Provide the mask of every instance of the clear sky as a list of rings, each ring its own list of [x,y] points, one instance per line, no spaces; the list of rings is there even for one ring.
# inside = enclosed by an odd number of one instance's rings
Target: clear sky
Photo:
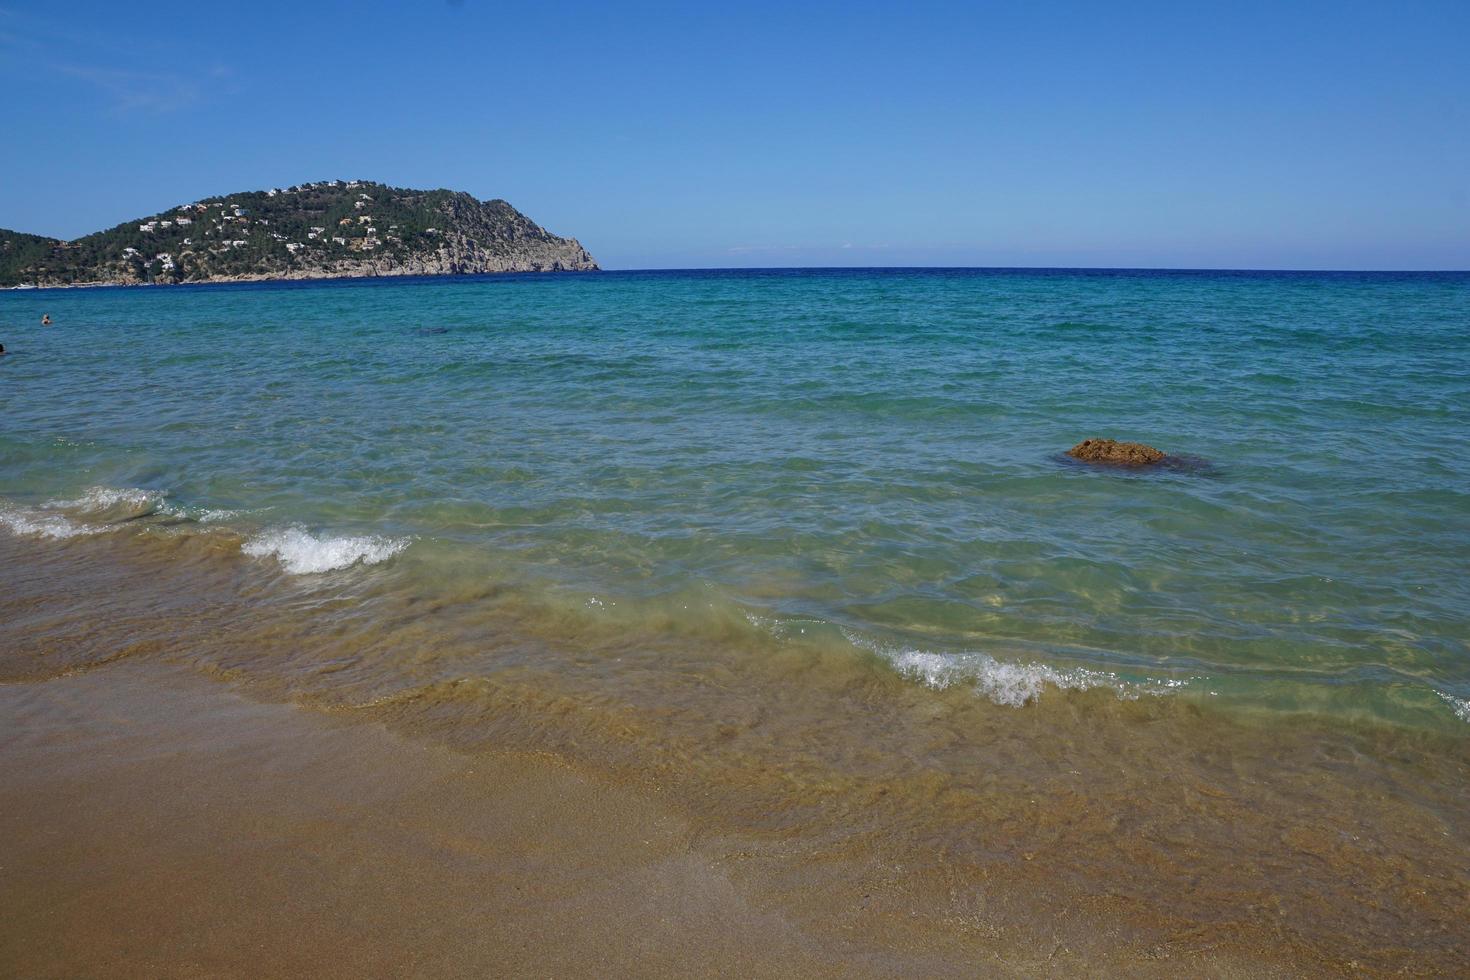
[[[607,268],[833,265],[964,265],[1470,269],[1470,0],[1204,2],[737,3],[373,2],[0,2],[0,226],[68,238],[208,195],[337,177],[466,190],[482,198],[503,197],[555,233],[577,236]]]

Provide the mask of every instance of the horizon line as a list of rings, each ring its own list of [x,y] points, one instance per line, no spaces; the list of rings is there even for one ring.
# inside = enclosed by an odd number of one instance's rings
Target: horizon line
[[[1085,272],[1092,271],[1121,272],[1228,272],[1251,273],[1335,273],[1358,274],[1468,274],[1470,268],[1424,268],[1402,269],[1364,268],[1308,268],[1286,267],[1206,266],[1086,265],[822,265],[787,266],[669,266],[598,268],[597,272],[717,272],[842,271],[1049,271]]]
[[[24,285],[0,286],[0,293],[24,293],[72,290],[192,287],[246,287],[279,286],[297,287],[325,283],[389,283],[397,281],[427,281],[447,283],[524,277],[593,276],[604,274],[711,273],[891,272],[1000,272],[1230,274],[1289,275],[1470,276],[1470,269],[1276,269],[1119,266],[773,266],[769,267],[680,267],[468,273],[361,276],[333,276],[247,280],[204,280],[191,282],[110,284],[82,283],[47,286]]]

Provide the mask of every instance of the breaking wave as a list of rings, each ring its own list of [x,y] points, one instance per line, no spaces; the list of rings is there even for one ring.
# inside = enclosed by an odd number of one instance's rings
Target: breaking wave
[[[159,508],[167,496],[166,492],[129,488],[116,488],[96,486],[87,489],[79,498],[47,501],[47,507],[74,511],[91,514],[119,510],[126,510],[135,516],[150,513]]]
[[[295,574],[312,574],[342,569],[358,564],[371,565],[387,560],[405,549],[411,541],[405,538],[392,538],[375,535],[359,536],[316,536],[299,526],[266,530],[246,541],[241,550],[247,555],[262,558],[274,557],[288,572]]]
[[[1470,723],[1470,699],[1456,697],[1446,692],[1436,690],[1436,694],[1447,703],[1458,718],[1466,723]]]
[[[223,525],[247,511],[184,505],[170,500],[168,491],[92,486],[75,497],[50,499],[38,506],[24,506],[0,501],[0,527],[14,534],[60,540],[108,532],[125,526],[144,527],[154,523],[150,520],[137,523],[141,518],[163,518],[166,526],[180,521],[203,525]],[[296,525],[264,529],[251,536],[247,530],[241,552],[250,557],[276,559],[286,571],[296,574],[321,573],[359,564],[372,565],[389,559],[407,547],[411,539],[371,535],[358,536],[314,534]]]
[[[61,540],[92,533],[99,529],[81,526],[58,514],[43,512],[25,508],[0,507],[0,526],[17,535],[42,537],[55,540]]]
[[[74,498],[49,500],[35,508],[0,502],[0,526],[15,534],[60,540],[107,531],[109,523],[145,516],[156,512],[167,495],[162,492],[137,489],[93,486]]]
[[[903,676],[940,690],[959,685],[967,685],[997,704],[1020,708],[1040,698],[1048,687],[1061,690],[1111,689],[1121,699],[1135,699],[1144,694],[1159,695],[1183,688],[1190,682],[1185,679],[1148,679],[1137,681],[1125,679],[1113,672],[1079,667],[1061,668],[1039,663],[1006,662],[981,652],[943,653],[887,646],[845,630],[851,643],[881,655]]]

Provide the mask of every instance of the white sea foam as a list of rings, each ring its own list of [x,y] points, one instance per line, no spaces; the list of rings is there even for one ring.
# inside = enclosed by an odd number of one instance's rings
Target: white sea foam
[[[1003,662],[983,653],[943,654],[906,649],[889,657],[899,672],[937,689],[967,683],[998,704],[1020,707],[1040,697],[1047,686],[1065,690],[1083,690],[1101,687],[1114,689],[1120,697],[1136,697],[1139,690],[1111,673],[1080,668],[1060,669],[1043,664]]]
[[[116,518],[118,510],[125,510],[128,516],[141,516],[152,512],[164,498],[164,492],[131,488],[116,488],[95,486],[85,490],[79,498],[53,499],[37,507],[0,506],[0,525],[17,534],[43,537],[57,540],[100,533],[109,529],[106,523],[96,523],[94,519],[109,512]]]
[[[1436,694],[1448,704],[1459,719],[1470,724],[1470,699],[1456,697],[1446,692],[1436,690]]]
[[[228,520],[241,515],[245,511],[229,509],[208,508],[185,513],[200,523],[215,523]]]
[[[94,533],[99,529],[80,526],[57,514],[50,514],[28,509],[4,507],[0,509],[0,525],[16,535],[35,536],[58,540]]]
[[[169,503],[163,503],[158,507],[159,512],[170,517],[186,519],[199,523],[216,523],[229,520],[247,512],[243,510],[231,509],[190,507]]]
[[[44,506],[49,509],[63,510],[85,515],[100,515],[125,510],[128,517],[138,517],[156,513],[170,517],[187,519],[200,523],[217,523],[239,516],[246,511],[188,506],[168,500],[168,491],[93,486],[75,498],[50,500]]]
[[[244,553],[253,557],[275,557],[288,572],[299,574],[317,573],[346,568],[356,564],[375,564],[396,555],[409,545],[409,539],[378,536],[315,536],[299,526],[266,530],[249,540],[241,547]]]
[[[83,512],[98,512],[124,507],[145,513],[160,504],[166,495],[164,491],[152,491],[134,488],[117,488],[94,486],[85,491],[79,498],[49,501],[45,506]]]
[[[1128,681],[1111,672],[1079,667],[1061,668],[1039,663],[1006,662],[981,652],[942,653],[884,646],[850,631],[844,631],[853,644],[872,650],[887,659],[900,674],[936,689],[943,689],[957,685],[968,685],[997,704],[1021,707],[1040,697],[1048,687],[1063,690],[1111,689],[1122,699],[1134,699],[1143,694],[1161,694],[1186,686],[1189,681],[1182,679]]]

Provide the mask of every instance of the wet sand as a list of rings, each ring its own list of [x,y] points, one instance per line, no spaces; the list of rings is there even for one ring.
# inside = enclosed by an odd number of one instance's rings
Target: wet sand
[[[509,973],[694,975],[719,967],[741,974],[806,975],[822,972],[824,950],[778,913],[757,909],[709,857],[690,851],[690,828],[666,807],[549,761],[483,752],[472,758],[403,740],[377,726],[340,723],[290,706],[253,703],[182,670],[126,664],[48,682],[0,688],[5,734],[0,773],[9,801],[0,817],[0,971],[11,976],[491,975]]]
[[[573,976],[793,976],[1026,974],[1082,965],[1070,950],[1017,947],[1013,942],[937,943],[920,927],[899,947],[851,943],[798,920],[842,922],[846,895],[813,885],[808,894],[774,896],[768,882],[737,881],[726,849],[696,847],[694,828],[664,803],[546,758],[488,752],[465,755],[402,739],[376,725],[348,723],[286,705],[254,703],[187,671],[153,665],[121,664],[44,682],[0,687],[4,734],[0,773],[9,801],[0,817],[0,971],[11,976],[450,976],[527,974]],[[849,869],[852,883],[882,877],[889,869],[858,864]]]
[[[1470,967],[1470,771],[1462,740],[1296,724],[1257,729],[1163,699],[1120,702],[1104,691],[1059,693],[1025,709],[996,706],[965,691],[933,692],[878,672],[824,670],[780,686],[721,662],[702,666],[705,715],[639,705],[631,688],[619,699],[571,672],[488,671],[475,682],[410,688],[401,697],[351,702],[315,681],[321,668],[344,662],[341,635],[313,628],[328,607],[296,596],[279,611],[210,544],[83,541],[64,544],[0,538],[0,785],[7,787],[0,822],[0,974],[20,976],[459,976],[464,975],[811,976],[1464,974]]]

